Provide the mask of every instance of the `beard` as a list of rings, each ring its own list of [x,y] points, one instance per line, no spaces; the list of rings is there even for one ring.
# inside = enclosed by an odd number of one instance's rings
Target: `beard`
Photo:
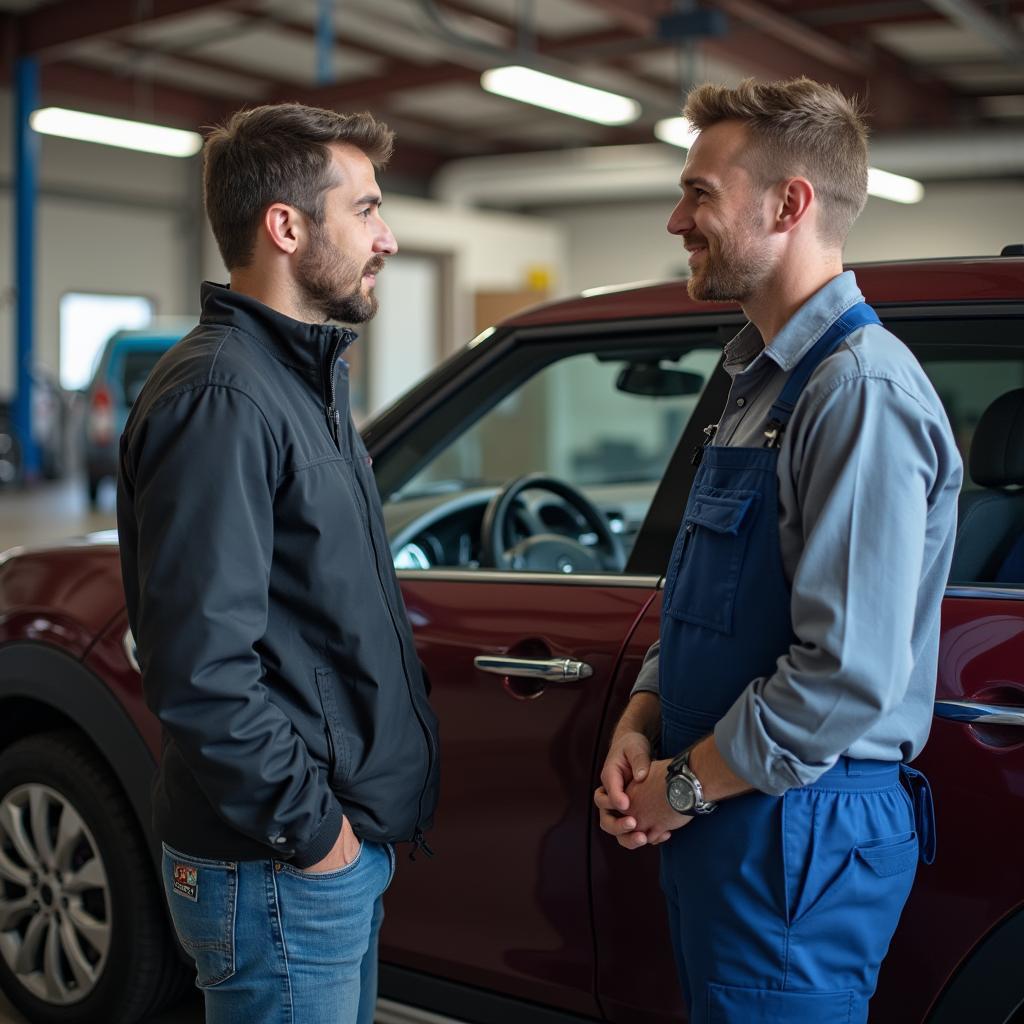
[[[691,298],[702,301],[737,301],[741,303],[750,298],[770,276],[773,270],[772,252],[767,240],[759,236],[759,211],[752,205],[742,216],[737,229],[727,234],[723,232],[715,239],[702,239],[706,247],[703,261],[687,281],[687,291]]]
[[[362,290],[363,275],[378,273],[384,266],[384,256],[377,255],[360,268],[357,262],[344,254],[327,236],[318,224],[311,229],[310,245],[297,266],[297,282],[307,303],[327,320],[334,320],[349,324],[363,323],[371,319],[378,311],[378,300],[372,291],[366,292]]]

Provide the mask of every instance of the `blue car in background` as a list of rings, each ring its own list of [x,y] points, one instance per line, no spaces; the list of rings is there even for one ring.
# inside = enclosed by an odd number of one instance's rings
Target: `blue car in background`
[[[96,508],[100,485],[105,478],[116,478],[119,440],[130,409],[149,374],[162,355],[195,325],[195,320],[183,321],[155,322],[147,328],[118,331],[109,338],[99,354],[93,376],[86,393],[84,456],[88,496],[91,507]]]

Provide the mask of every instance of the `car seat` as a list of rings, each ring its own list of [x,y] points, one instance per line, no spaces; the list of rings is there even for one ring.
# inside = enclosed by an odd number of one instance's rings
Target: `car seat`
[[[950,575],[951,583],[1014,583],[1024,585],[1024,432],[1024,387],[1002,394],[991,403],[980,418],[971,441],[968,466],[970,477],[980,488],[961,494],[955,550]]]

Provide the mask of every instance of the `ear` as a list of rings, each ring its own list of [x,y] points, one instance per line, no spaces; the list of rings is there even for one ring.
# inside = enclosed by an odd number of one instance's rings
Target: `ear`
[[[263,220],[263,227],[269,241],[276,250],[286,254],[294,253],[304,238],[305,224],[302,214],[292,206],[279,202],[269,206],[265,212]]]
[[[776,230],[782,232],[792,231],[807,217],[814,203],[815,193],[813,185],[806,178],[796,177],[782,182],[776,213]]]

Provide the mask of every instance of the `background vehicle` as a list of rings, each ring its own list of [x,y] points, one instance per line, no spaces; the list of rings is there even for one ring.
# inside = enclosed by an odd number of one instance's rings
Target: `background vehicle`
[[[84,439],[84,457],[87,490],[90,504],[96,506],[100,482],[106,478],[116,478],[118,443],[130,409],[150,372],[162,354],[194,326],[195,321],[156,321],[145,329],[115,332],[100,351],[92,379],[86,392],[86,409]]]
[[[382,946],[384,995],[465,1020],[676,1024],[685,1019],[675,981],[653,852],[626,853],[598,831],[590,799],[611,730],[658,626],[663,574],[693,473],[690,454],[721,410],[729,382],[718,366],[722,345],[743,321],[738,309],[691,303],[681,282],[587,296],[521,313],[458,354],[366,428],[392,548],[441,728],[444,773],[431,859],[401,866],[389,894]],[[862,266],[857,279],[884,321],[912,347],[937,386],[970,469],[952,578],[946,595],[934,729],[918,765],[932,780],[937,805],[939,858],[922,869],[881,977],[871,1016],[874,1024],[1007,1024],[1024,1000],[1018,952],[1024,947],[1024,834],[1017,826],[1024,768],[1024,581],[1007,574],[1008,555],[1024,531],[1024,417],[1002,414],[1024,404],[1024,258]],[[157,887],[156,844],[148,832],[148,788],[159,752],[158,727],[143,705],[124,608],[115,538],[101,536],[55,548],[11,553],[0,567],[0,985],[30,1016],[45,1021],[131,1021],[172,993],[179,980]]]
[[[39,454],[39,469],[43,479],[52,480],[60,478],[67,471],[69,407],[68,395],[46,370],[39,368],[32,372],[32,414],[33,430]],[[13,430],[13,413],[11,400],[0,400],[0,486],[20,482],[23,469],[20,441]]]

